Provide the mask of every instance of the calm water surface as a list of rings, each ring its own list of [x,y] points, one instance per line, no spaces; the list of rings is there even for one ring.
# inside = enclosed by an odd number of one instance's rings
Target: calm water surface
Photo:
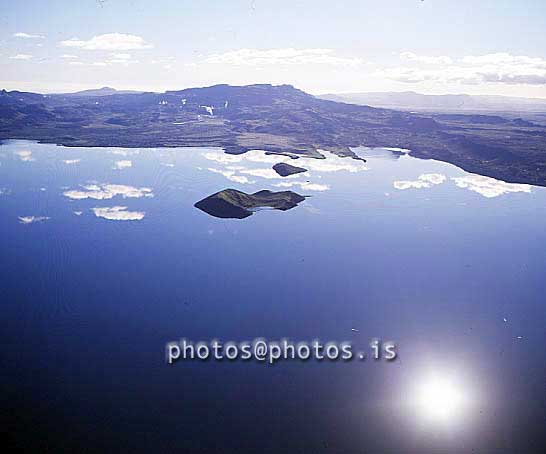
[[[270,168],[283,159],[256,151],[239,156],[226,155],[219,149],[119,149],[67,148],[14,140],[0,145],[0,252],[3,424],[21,445],[58,452],[80,450],[111,452],[231,452],[312,453],[543,452],[546,447],[546,332],[546,192],[543,188],[509,184],[472,175],[446,163],[419,160],[384,149],[357,149],[367,163],[328,155],[328,159],[289,161],[310,171],[292,178],[279,178]],[[181,338],[243,341],[252,338],[350,341],[363,349],[373,337],[397,342],[399,357],[395,362],[286,362],[277,364],[192,362],[165,365],[164,343]],[[291,190],[310,197],[290,211],[262,210],[243,220],[214,218],[192,206],[197,201],[226,187],[252,192],[264,189]]]

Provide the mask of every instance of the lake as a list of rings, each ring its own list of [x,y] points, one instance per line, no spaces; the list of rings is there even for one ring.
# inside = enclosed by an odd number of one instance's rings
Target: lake
[[[355,148],[367,162],[327,154],[324,160],[296,159],[255,151],[231,156],[216,148],[157,149],[69,148],[24,141],[9,141],[0,146],[0,244],[2,372],[4,427],[22,446],[109,452],[311,452],[315,453],[448,452],[542,452],[546,447],[545,423],[546,259],[546,189],[512,184],[470,174],[445,162],[417,160],[398,150]],[[373,338],[396,342],[398,357],[395,361],[281,361],[273,365],[256,362],[165,362],[165,343],[185,337],[195,341],[215,339],[241,341],[257,338],[351,342],[364,349]],[[196,202],[227,187],[247,192],[290,190],[310,197],[289,211],[259,210],[246,219],[218,219],[194,207]],[[307,168],[309,172],[281,179],[270,167],[281,161]]]

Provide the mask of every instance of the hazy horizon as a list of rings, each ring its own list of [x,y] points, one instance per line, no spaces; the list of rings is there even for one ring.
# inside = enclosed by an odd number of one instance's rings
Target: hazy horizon
[[[388,91],[370,91],[350,92],[342,91],[325,93],[327,92],[314,93],[288,83],[296,88],[315,96],[335,95],[384,94],[412,94],[424,96],[468,96],[509,98],[518,99],[522,99],[546,101],[546,97],[536,97],[518,96],[506,94],[472,94],[460,92],[440,93],[425,93],[412,90]],[[255,84],[251,83],[247,84],[225,84],[221,83],[209,85],[193,86],[188,86],[168,88],[165,90],[146,90],[135,88],[121,88],[110,85],[91,86],[71,91],[41,91],[36,93],[51,95],[56,94],[71,94],[86,91],[106,89],[112,89],[119,92],[130,92],[128,91],[140,92],[163,93],[171,91],[178,91],[193,88],[205,88],[216,85],[232,85],[230,86],[268,84],[264,82],[256,82]],[[12,91],[26,91],[15,88],[9,89],[0,86],[0,90]],[[270,84],[276,86],[285,84]]]

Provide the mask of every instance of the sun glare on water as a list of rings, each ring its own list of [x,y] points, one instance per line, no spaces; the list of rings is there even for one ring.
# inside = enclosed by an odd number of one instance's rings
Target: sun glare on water
[[[462,416],[468,403],[468,396],[460,385],[454,381],[445,377],[434,376],[428,378],[418,385],[416,391],[416,406],[421,416],[431,421],[446,422],[451,421],[456,418]]]

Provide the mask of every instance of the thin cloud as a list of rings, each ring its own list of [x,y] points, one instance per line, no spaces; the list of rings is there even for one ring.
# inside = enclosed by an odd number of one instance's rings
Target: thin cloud
[[[50,217],[44,216],[22,216],[18,217],[20,223],[23,224],[30,224],[39,222],[43,222],[50,219]]]
[[[116,54],[102,61],[94,61],[88,62],[76,60],[69,61],[69,65],[76,66],[84,66],[105,67],[111,65],[116,65],[118,64],[126,66],[133,64],[139,63],[139,61],[130,59],[130,54]]]
[[[122,51],[148,49],[152,48],[153,46],[145,41],[142,37],[130,34],[114,33],[109,33],[107,34],[98,35],[88,40],[80,40],[76,38],[62,41],[59,44],[64,47],[77,48],[88,50]]]
[[[127,66],[131,64],[138,63],[139,63],[139,61],[132,58],[131,54],[125,53],[115,53],[117,54],[112,54],[105,62],[108,64],[121,64]]]
[[[444,64],[452,64],[453,60],[447,56],[420,56],[412,52],[400,52],[400,59],[408,61],[416,61],[422,63],[431,65]]]
[[[33,55],[27,54],[18,54],[9,58],[16,60],[31,60],[33,57]]]
[[[495,53],[478,56],[467,56],[457,59],[443,56],[439,57],[420,56],[411,52],[403,52],[399,57],[411,66],[403,66],[379,70],[375,75],[404,83],[436,82],[443,83],[458,83],[468,85],[477,85],[487,83],[542,85],[546,83],[546,59],[538,57],[533,57],[522,55],[514,55],[507,53]]]
[[[121,60],[131,60],[131,54],[125,53],[117,53],[110,56],[114,59]]]
[[[308,49],[282,48],[275,49],[240,49],[222,53],[212,54],[204,58],[203,62],[210,64],[218,64],[240,66],[290,65],[302,65],[311,64],[341,66],[356,66],[362,63],[361,59],[337,56],[333,49],[312,48]]]
[[[531,65],[535,65],[546,69],[546,60],[537,57],[521,56],[515,56],[508,53],[493,53],[491,54],[487,54],[480,56],[466,56],[460,59],[459,61],[464,64],[478,65],[489,64],[506,64]]]
[[[23,32],[17,32],[13,34],[13,37],[17,38],[28,39],[43,39],[46,37],[45,36],[37,34],[31,34]]]
[[[89,62],[75,61],[71,61],[70,60],[69,65],[76,66],[84,66],[99,67],[103,67],[108,66],[109,62],[103,61]]]

